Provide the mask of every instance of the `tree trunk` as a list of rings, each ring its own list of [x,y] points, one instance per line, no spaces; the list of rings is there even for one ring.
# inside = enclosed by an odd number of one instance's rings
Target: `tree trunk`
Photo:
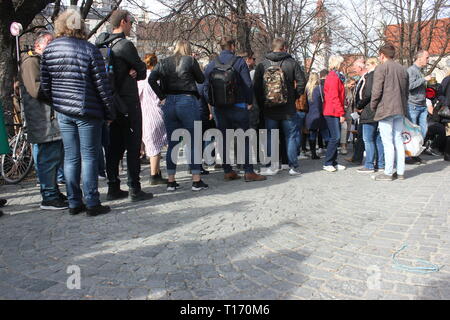
[[[237,41],[239,50],[247,52],[251,50],[250,37],[250,28],[248,23],[247,14],[247,0],[237,0]]]
[[[5,110],[11,110],[12,102],[11,96],[13,92],[13,80],[16,75],[17,77],[17,65],[15,57],[15,41],[11,35],[9,29],[12,22],[16,21],[22,24],[24,30],[26,30],[33,20],[36,15],[40,12],[50,3],[56,2],[53,0],[26,0],[24,1],[0,0],[0,52],[2,53],[0,56],[0,74],[2,75],[0,78],[0,96],[3,102]]]
[[[9,30],[10,25],[13,21],[14,13],[14,7],[11,1],[0,1],[0,52],[3,52],[0,56],[0,74],[2,75],[0,78],[0,98],[3,103],[4,110],[12,110],[12,101],[11,96],[13,92],[13,78],[16,65],[13,58],[14,46],[14,42]]]

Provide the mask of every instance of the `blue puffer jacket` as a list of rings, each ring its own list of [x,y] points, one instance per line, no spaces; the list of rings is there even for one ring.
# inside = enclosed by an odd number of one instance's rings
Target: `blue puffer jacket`
[[[52,100],[52,104],[55,110],[60,113],[71,116],[76,116],[90,118],[97,118],[109,120],[114,120],[115,116],[113,111],[111,87],[107,75],[103,58],[99,50],[92,44],[87,41],[71,37],[62,37],[54,40],[47,46],[43,54],[41,62],[41,86],[45,94]]]

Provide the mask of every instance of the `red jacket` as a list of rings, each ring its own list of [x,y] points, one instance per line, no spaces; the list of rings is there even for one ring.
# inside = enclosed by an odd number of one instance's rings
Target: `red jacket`
[[[325,80],[324,89],[324,96],[323,115],[328,116],[341,117],[345,115],[344,102],[345,104],[345,89],[343,83],[338,76],[335,71],[330,71]]]

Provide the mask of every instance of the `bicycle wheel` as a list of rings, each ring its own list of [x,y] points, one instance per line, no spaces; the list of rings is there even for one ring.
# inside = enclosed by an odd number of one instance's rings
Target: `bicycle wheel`
[[[10,154],[2,155],[0,163],[0,172],[3,178],[7,183],[12,184],[16,184],[22,181],[29,173],[33,165],[32,149],[31,144],[27,142],[25,134],[20,134],[15,136],[10,140],[9,144],[12,151]]]

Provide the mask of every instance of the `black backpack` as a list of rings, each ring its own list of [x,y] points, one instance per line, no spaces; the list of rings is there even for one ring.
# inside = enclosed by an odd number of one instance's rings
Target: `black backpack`
[[[236,102],[237,98],[237,78],[236,71],[233,66],[239,57],[235,56],[226,64],[222,64],[218,57],[215,61],[215,67],[211,72],[209,76],[209,83],[208,94],[209,104],[215,107],[229,107],[233,106]]]
[[[105,63],[106,71],[113,94],[113,101],[114,107],[117,111],[123,115],[128,116],[128,107],[119,96],[117,93],[119,90],[119,88],[116,88],[116,84],[114,70],[114,57],[112,49],[117,43],[125,39],[121,38],[117,38],[112,41],[108,45],[100,46],[99,49],[103,57]]]

